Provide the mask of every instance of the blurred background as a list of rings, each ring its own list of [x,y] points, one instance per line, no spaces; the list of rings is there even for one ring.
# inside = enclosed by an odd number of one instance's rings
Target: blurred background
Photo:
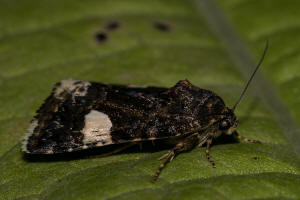
[[[299,34],[300,2],[292,0],[198,0],[153,0],[149,1],[133,0],[88,0],[84,1],[80,0],[0,0],[0,199],[14,199],[18,198],[35,199],[114,199],[141,199],[197,199],[201,197],[208,199],[255,199],[279,198],[299,199],[300,193],[296,187],[300,185],[299,144],[300,108],[300,58],[299,53],[300,39]],[[101,159],[88,159],[69,161],[37,162],[32,163],[25,160],[20,150],[20,140],[26,132],[30,120],[45,98],[49,95],[54,84],[61,80],[71,78],[75,79],[129,85],[147,85],[171,87],[179,80],[187,79],[197,86],[215,91],[219,95],[225,100],[227,106],[233,107],[263,51],[267,39],[269,43],[269,50],[262,66],[249,91],[235,113],[241,118],[240,134],[252,139],[262,140],[263,144],[259,146],[240,144],[215,145],[211,153],[218,167],[212,170],[206,160],[202,148],[180,156],[165,169],[159,182],[154,185],[149,181],[159,163],[155,158],[166,152],[123,154]]]

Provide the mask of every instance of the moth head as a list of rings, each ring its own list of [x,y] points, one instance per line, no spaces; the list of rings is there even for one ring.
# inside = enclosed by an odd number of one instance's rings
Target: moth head
[[[228,135],[230,135],[235,131],[237,127],[239,122],[237,118],[231,109],[228,109],[228,113],[220,120],[218,126],[219,124],[219,130]]]

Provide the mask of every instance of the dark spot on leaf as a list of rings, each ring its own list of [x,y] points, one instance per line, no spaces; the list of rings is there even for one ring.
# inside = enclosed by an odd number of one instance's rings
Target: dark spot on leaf
[[[104,32],[98,32],[97,34],[96,32],[95,38],[96,38],[98,42],[102,42],[106,41],[108,37],[106,33]]]
[[[260,158],[255,156],[254,158],[253,156],[253,160],[259,160]]]
[[[169,32],[171,29],[170,25],[166,24],[168,23],[160,22],[154,22],[154,27],[158,30],[165,32]]]
[[[111,22],[106,25],[106,29],[109,30],[114,30],[119,28],[120,26],[120,24],[118,22],[114,21],[112,22]]]

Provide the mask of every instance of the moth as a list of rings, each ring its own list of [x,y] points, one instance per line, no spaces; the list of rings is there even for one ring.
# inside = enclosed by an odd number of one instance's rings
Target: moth
[[[78,151],[91,148],[117,144],[126,144],[121,149],[117,149],[113,152],[118,152],[128,147],[145,141],[168,140],[178,141],[175,146],[160,158],[162,162],[153,176],[153,181],[156,180],[167,163],[173,160],[175,156],[182,152],[206,145],[206,157],[214,168],[215,164],[210,158],[209,150],[213,139],[218,137],[222,134],[232,135],[240,141],[255,143],[260,143],[256,140],[250,140],[239,135],[237,131],[238,120],[234,113],[237,106],[241,100],[255,74],[262,62],[267,50],[268,44],[267,42],[263,55],[260,61],[237,102],[232,109],[228,108],[220,97],[211,91],[194,86],[187,80],[180,81],[174,86],[170,88],[154,87],[140,87],[116,85],[110,85],[94,82],[70,80],[64,80],[56,84],[50,95],[39,109],[32,120],[27,134],[23,142],[23,151],[28,154],[54,154]]]

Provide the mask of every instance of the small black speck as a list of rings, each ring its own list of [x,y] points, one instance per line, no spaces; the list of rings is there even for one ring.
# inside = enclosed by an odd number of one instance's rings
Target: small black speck
[[[109,30],[114,30],[119,28],[120,26],[120,24],[118,22],[114,21],[112,22],[111,22],[106,25],[106,29]]]
[[[253,157],[253,160],[259,160],[261,158],[257,157]]]
[[[103,42],[107,40],[107,38],[108,38],[106,33],[104,32],[98,32],[100,33],[96,33],[95,38],[96,38],[98,42]]]
[[[170,31],[171,29],[171,28],[168,24],[161,22],[155,22],[154,25],[155,28],[161,31],[166,32]]]

